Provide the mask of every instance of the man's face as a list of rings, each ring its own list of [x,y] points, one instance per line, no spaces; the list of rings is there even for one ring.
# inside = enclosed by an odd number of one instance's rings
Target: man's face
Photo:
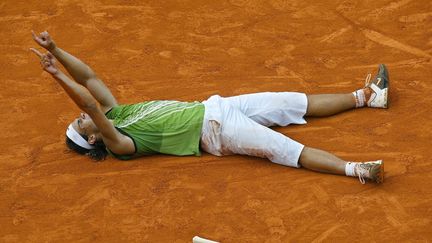
[[[79,134],[84,135],[88,137],[95,132],[95,125],[94,123],[88,114],[84,113],[81,113],[79,117],[77,118],[71,123],[73,127]]]

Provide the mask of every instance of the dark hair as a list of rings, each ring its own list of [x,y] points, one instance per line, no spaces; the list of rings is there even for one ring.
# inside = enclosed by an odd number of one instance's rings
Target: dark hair
[[[98,141],[94,144],[95,148],[93,149],[87,149],[80,146],[75,143],[69,138],[66,135],[66,144],[69,149],[73,150],[78,153],[84,155],[88,155],[91,159],[96,161],[100,161],[105,159],[108,153],[106,149],[106,147],[103,141]],[[88,137],[84,135],[80,135],[87,141]]]

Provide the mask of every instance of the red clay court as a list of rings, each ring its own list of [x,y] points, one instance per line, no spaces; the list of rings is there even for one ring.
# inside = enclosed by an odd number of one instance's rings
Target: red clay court
[[[424,0],[366,1],[235,0],[217,1],[15,1],[6,0],[0,3],[0,73],[1,77],[0,106],[1,147],[0,154],[0,242],[190,242],[195,235],[223,242],[429,242],[432,238],[432,151],[431,146],[432,94],[432,2]],[[216,157],[205,153],[200,157],[151,156],[126,162],[109,158],[99,164],[67,150],[65,143],[65,128],[80,112],[59,85],[47,74],[42,71],[30,47],[38,47],[31,37],[31,29],[37,32],[48,30],[59,46],[89,64],[107,84],[120,103],[131,103],[148,100],[164,100],[201,101],[214,94],[229,96],[262,91],[296,91],[310,93],[333,93],[350,92],[362,86],[367,72],[375,73],[378,63],[386,63],[390,73],[390,105],[388,110],[364,109],[327,118],[309,119],[307,125],[275,129],[306,145],[327,150],[347,160],[360,161],[383,159],[386,167],[385,182],[380,185],[371,184],[361,185],[356,178],[322,174],[277,165],[263,159],[241,156]]]

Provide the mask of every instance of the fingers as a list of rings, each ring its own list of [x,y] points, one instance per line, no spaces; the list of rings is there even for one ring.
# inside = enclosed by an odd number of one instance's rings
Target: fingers
[[[46,60],[44,62],[43,60],[43,65],[46,67],[48,67],[52,65],[52,63],[50,61]]]
[[[46,63],[51,63],[52,61],[52,59],[48,58],[47,55],[43,55],[42,59],[41,57],[41,62]]]
[[[51,39],[50,38],[49,33],[46,31],[42,32],[38,35],[37,36],[33,30],[31,30],[32,36],[35,41],[40,44],[41,44],[46,41]]]
[[[43,41],[45,41],[50,42],[51,40],[49,33],[46,31],[45,31],[41,33],[40,36]]]
[[[44,41],[48,40],[47,39],[47,32],[45,31],[40,33],[40,38]]]
[[[35,42],[39,45],[43,47],[43,43],[44,41],[39,37],[41,36],[36,35],[32,29],[31,33],[32,31],[32,37]]]
[[[43,69],[48,72],[51,73],[53,73],[52,69],[56,69],[56,67],[53,61],[52,63],[52,60],[50,60],[45,57],[42,60],[41,58],[40,64],[42,68]]]
[[[36,49],[34,48],[29,48],[30,50],[36,54],[39,58],[43,59],[47,58],[50,59],[54,59],[54,55],[52,54],[53,53],[47,52],[44,54],[43,54]]]
[[[53,55],[49,52],[48,52],[45,54],[43,54],[36,49],[34,48],[30,48],[30,50],[36,54],[40,59],[40,64],[41,62],[42,67],[45,67],[56,64],[55,63],[55,59]]]
[[[33,30],[31,30],[32,36],[35,41],[37,40],[37,37]]]
[[[42,59],[44,55],[36,49],[34,48],[30,48],[30,50],[34,53],[40,58]]]

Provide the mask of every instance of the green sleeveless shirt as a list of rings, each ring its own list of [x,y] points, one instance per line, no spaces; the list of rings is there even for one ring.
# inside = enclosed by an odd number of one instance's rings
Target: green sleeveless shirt
[[[133,140],[135,147],[135,153],[128,155],[118,155],[113,153],[107,149],[108,152],[118,159],[126,160],[138,157],[144,155],[159,153],[182,156],[185,155],[200,155],[199,145],[205,109],[203,103],[197,102],[160,101],[151,101],[135,104],[115,106],[105,114],[107,118],[113,120],[114,126],[123,134],[129,136]]]

